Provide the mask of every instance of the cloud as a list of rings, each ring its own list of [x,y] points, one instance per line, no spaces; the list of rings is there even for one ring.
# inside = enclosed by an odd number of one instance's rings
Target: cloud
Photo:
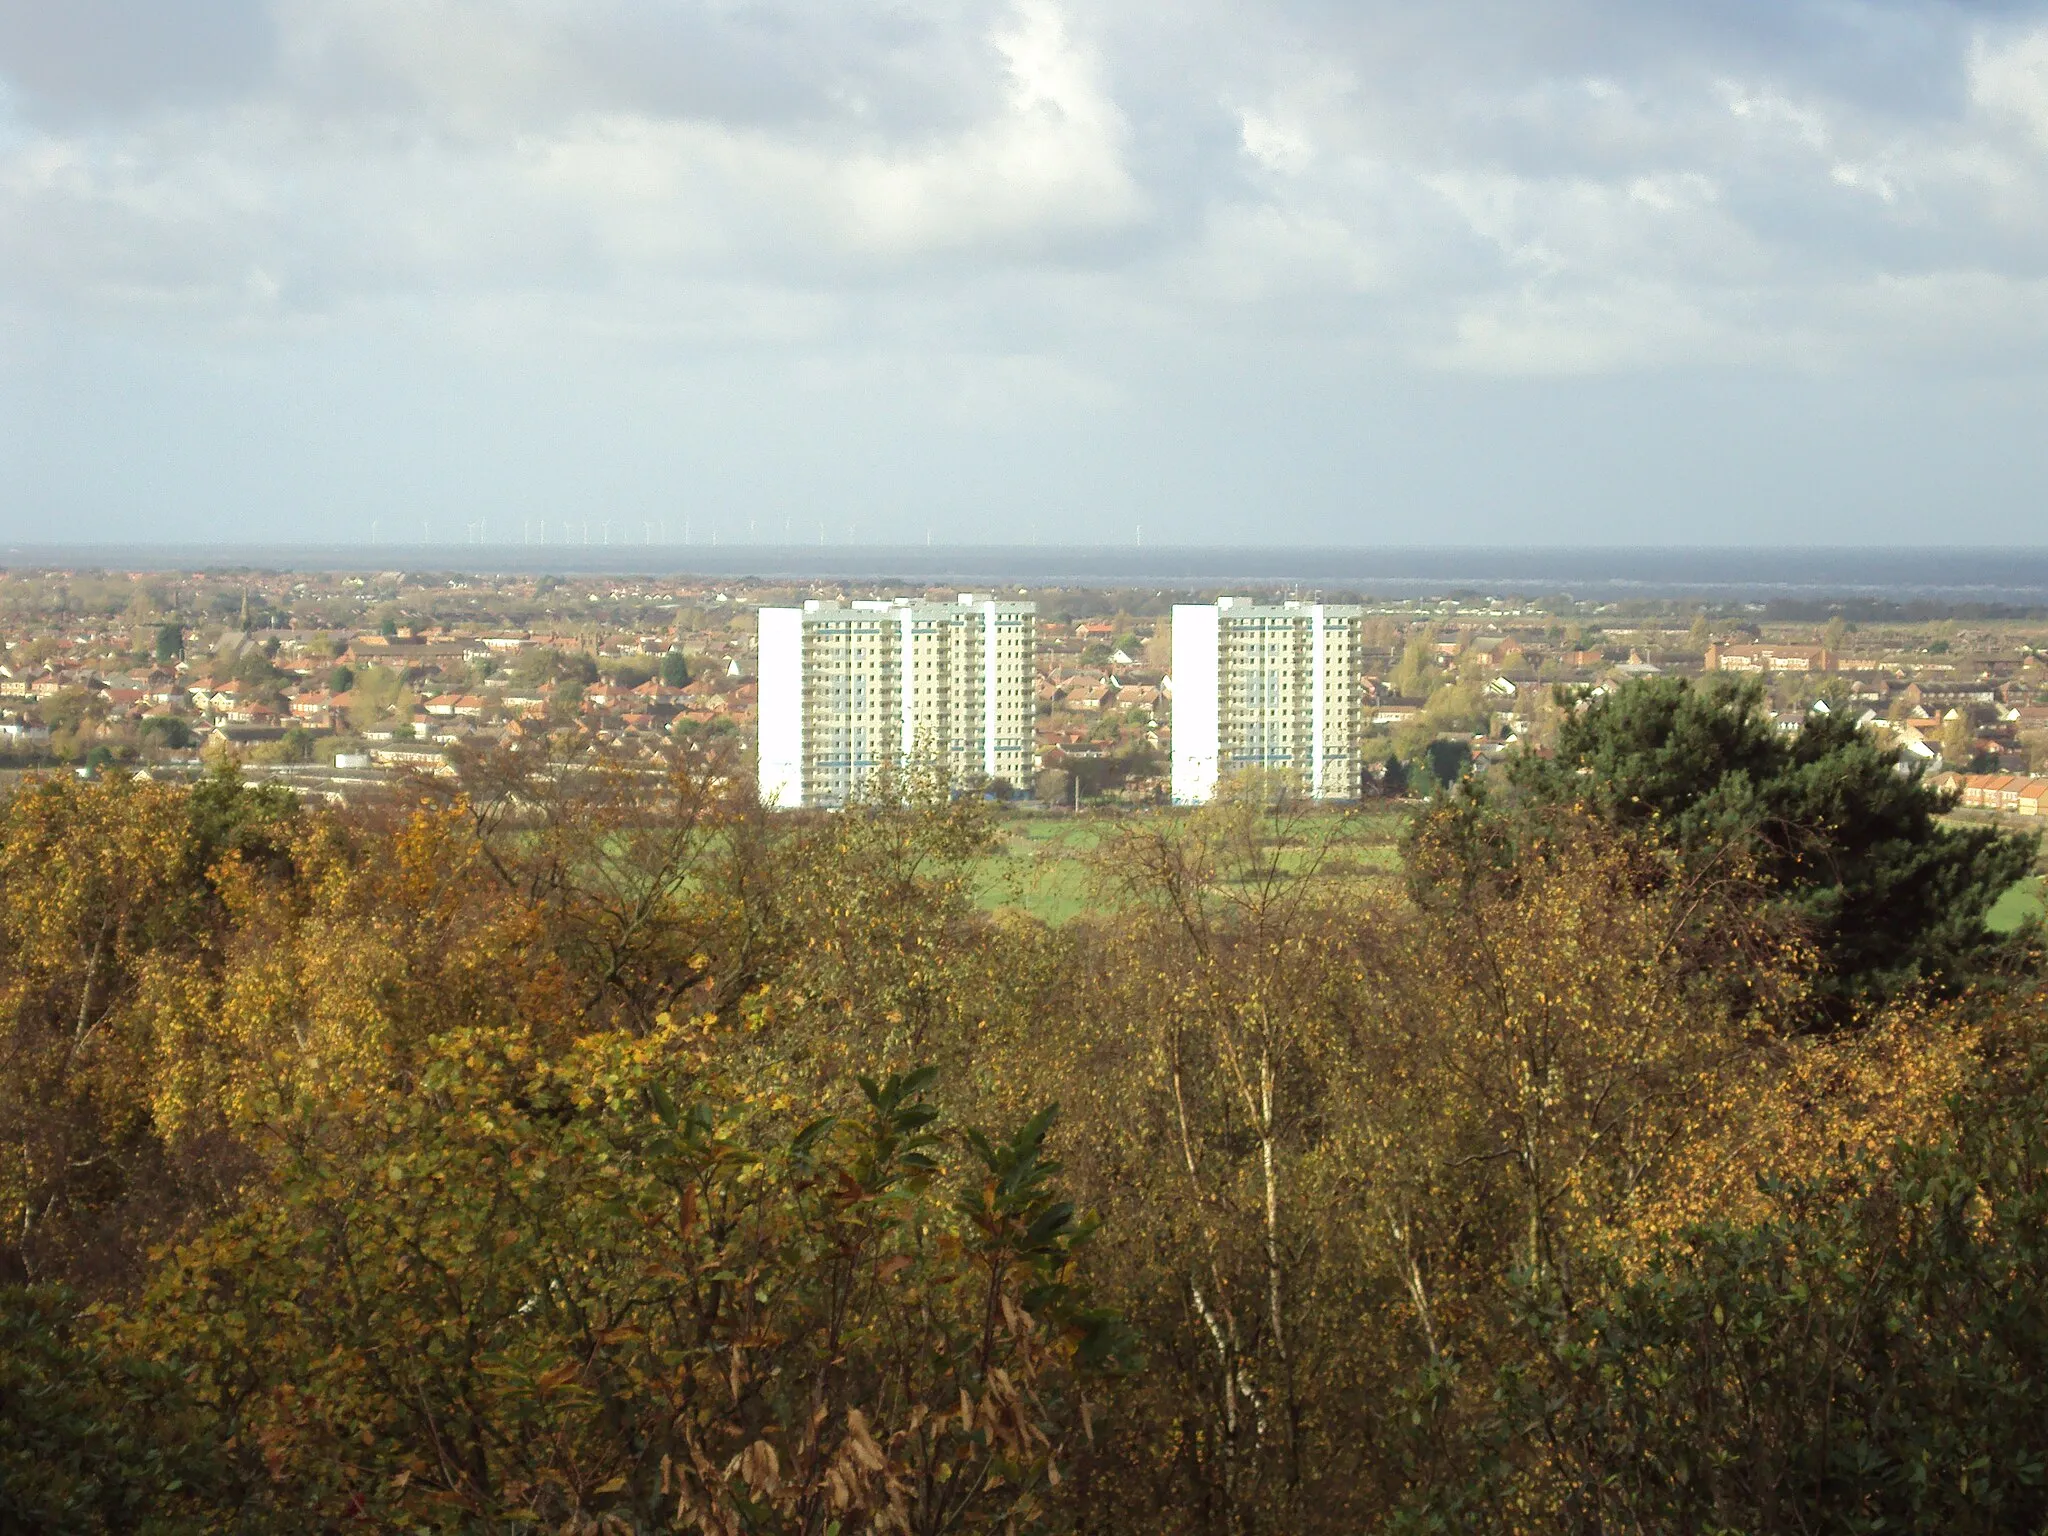
[[[998,109],[963,133],[919,151],[869,150],[821,167],[836,225],[861,247],[902,254],[975,247],[1054,242],[1071,233],[1118,229],[1141,216],[1144,200],[1122,163],[1124,122],[1093,57],[1073,41],[1062,12],[1046,0],[1023,0],[1014,19],[991,34],[1005,66]]]
[[[1969,59],[1970,94],[1975,104],[1990,114],[2008,119],[2028,129],[2041,147],[2048,148],[2048,26],[1997,42],[1983,33],[1973,39]]]
[[[1055,5],[1033,0],[991,14],[971,46],[923,47],[924,63],[977,75],[972,86],[933,87],[916,113],[875,107],[901,49],[871,46],[872,78],[827,80],[798,58],[764,88],[786,108],[779,120],[727,109],[729,93],[659,111],[636,101],[633,77],[611,91],[602,66],[620,62],[559,11],[533,11],[508,26],[475,4],[296,1],[280,6],[277,75],[260,87],[203,109],[166,107],[141,123],[121,116],[55,126],[24,113],[0,144],[0,272],[13,295],[72,305],[243,306],[254,265],[265,302],[312,309],[405,292],[606,288],[642,302],[693,284],[779,277],[797,290],[873,279],[874,270],[925,271],[936,256],[961,262],[1047,259],[1141,221],[1146,198],[1124,162],[1126,127],[1097,56]],[[757,50],[724,30],[730,53],[752,60]]]
[[[1246,109],[1240,113],[1242,142],[1245,153],[1262,168],[1281,175],[1294,175],[1306,170],[1314,159],[1314,145],[1307,132],[1296,126],[1254,110]]]
[[[169,104],[203,102],[245,90],[264,75],[276,40],[264,0],[76,0],[0,0],[0,63],[14,91],[57,120],[75,122],[98,115],[128,115]]]
[[[860,8],[775,0],[207,0],[175,8],[132,0],[0,1],[0,305],[102,324],[168,326],[245,345],[269,329],[442,321],[451,336],[550,346],[566,333],[714,338],[719,346],[867,347],[884,325],[908,348],[937,333],[974,339],[1006,377],[1080,378],[1088,339],[1311,334],[1424,370],[1622,371],[1789,358],[1817,367],[1920,348],[1942,359],[2006,357],[2036,304],[2048,210],[2048,31],[1989,12],[1902,0],[1722,7],[1601,0],[1469,0],[1433,7],[1283,0],[1263,5],[884,0]]]

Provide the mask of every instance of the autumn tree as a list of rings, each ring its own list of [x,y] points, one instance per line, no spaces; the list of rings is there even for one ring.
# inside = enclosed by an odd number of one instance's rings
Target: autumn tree
[[[945,1131],[925,1072],[864,1081],[858,1106],[786,1132],[717,1080],[685,1026],[650,1037],[598,1036],[551,1063],[489,1034],[444,1036],[413,1093],[371,1097],[346,1121],[282,1127],[287,1150],[276,1189],[179,1251],[120,1335],[125,1345],[173,1361],[228,1452],[231,1496],[286,1529],[350,1519],[431,1531],[506,1528],[825,1532],[858,1528],[926,1534],[1058,1527],[1062,1465],[1090,1435],[1089,1383],[1135,1363],[1126,1331],[1075,1284],[1074,1262],[1093,1225],[1056,1192],[1046,1110],[1003,1139]]]
[[[1032,944],[1028,935],[992,924],[975,900],[975,867],[993,845],[991,813],[979,798],[954,795],[943,773],[920,767],[882,775],[842,811],[761,819],[756,840],[733,859],[724,878],[739,926],[720,992],[760,1053],[803,1079],[828,1079],[866,1063],[898,1066],[935,1061],[953,1070],[977,1059],[977,1032],[1011,994],[1010,943]]]
[[[737,914],[727,875],[751,844],[748,822],[758,819],[727,756],[678,748],[653,762],[567,740],[539,746],[455,751],[455,781],[425,780],[420,789],[445,801],[465,824],[482,866],[498,879],[505,899],[534,913],[551,951],[578,989],[575,1010],[591,1023],[644,1031],[697,987],[715,983],[715,955],[723,959]]]
[[[2048,1346],[2048,1190],[2043,1059],[2034,1048],[2005,1085],[1995,1071],[1955,1099],[1953,1124],[1931,1138],[1765,1187],[1768,1211],[1756,1222],[1704,1221],[1660,1241],[1641,1264],[1605,1267],[1574,1298],[1534,1275],[1519,1283],[1518,1340],[1489,1411],[1474,1425],[1474,1474],[1416,1490],[1394,1529],[1499,1531],[1712,1530],[2032,1530],[2048,1518],[2048,1474],[2036,1429],[2048,1407],[2040,1365]]]
[[[1561,722],[1554,756],[1519,755],[1508,763],[1502,810],[1578,804],[1618,827],[1641,830],[1705,863],[1746,858],[1819,948],[1823,1017],[1839,1021],[1860,1005],[1921,984],[1956,987],[1996,964],[2003,943],[1984,924],[1992,903],[2030,869],[2039,840],[1984,828],[1950,828],[1938,820],[1951,801],[1898,764],[1845,715],[1811,715],[1796,733],[1776,730],[1757,682],[1717,676],[1700,685],[1686,679],[1643,679],[1586,699]]]
[[[359,728],[367,727],[394,711],[408,715],[417,699],[407,687],[403,671],[380,665],[366,665],[355,670],[351,676],[349,713],[352,724]]]
[[[1135,830],[1105,847],[1116,914],[1073,935],[1072,1024],[998,1042],[1038,1060],[1036,1082],[1069,1085],[1077,1185],[1129,1240],[1090,1261],[1145,1335],[1153,1369],[1119,1394],[1117,1413],[1144,1427],[1102,1454],[1113,1529],[1354,1530],[1423,1487],[1459,1480],[1473,1470],[1465,1426],[1484,1418],[1496,1369],[1515,1349],[1514,1286],[1531,1276],[1573,1298],[1597,1289],[1606,1268],[1694,1218],[1747,1211],[1761,1151],[1796,1169],[1864,1124],[1910,1125],[1954,1078],[1921,1062],[1954,1060],[1961,1039],[1925,1033],[1925,1052],[1873,1031],[1836,1045],[1797,1036],[1812,956],[1773,912],[1767,885],[1747,866],[1695,868],[1676,850],[1585,813],[1561,813],[1533,840],[1475,868],[1456,800],[1431,813],[1408,849],[1420,900],[1362,909],[1345,886],[1317,878],[1333,822],[1258,797]],[[1839,1117],[1810,1107],[1830,1091],[1854,1105]]]
[[[1360,1261],[1355,1226],[1332,1215],[1345,1207],[1328,1130],[1329,1096],[1350,1046],[1345,1025],[1354,989],[1352,915],[1318,874],[1338,825],[1259,785],[1245,785],[1199,813],[1129,827],[1103,845],[1099,861],[1104,919],[1070,933],[1069,965],[1042,1010],[992,1039],[1004,1059],[990,1070],[1068,1084],[1076,1183],[1125,1239],[1093,1260],[1145,1336],[1153,1372],[1118,1397],[1118,1418],[1143,1427],[1103,1451],[1094,1475],[1105,1529],[1148,1528],[1231,1532],[1336,1526],[1361,1507],[1360,1423],[1340,1406],[1385,1362],[1375,1342],[1381,1278]]]
[[[0,806],[1,1193],[12,1287],[0,1295],[0,1523],[32,1528],[830,1531],[1351,1532],[1401,1520],[1434,1529],[1763,1528],[1796,1497],[1977,1530],[2030,1505],[2026,1468],[1979,1483],[1979,1459],[2019,1455],[1980,1401],[2031,1424],[2031,1143],[2036,1015],[2011,988],[1869,987],[1850,1030],[1809,1028],[1862,953],[1843,923],[1923,911],[1929,885],[1989,870],[2007,844],[1943,841],[1928,792],[1846,736],[1783,737],[1749,713],[1666,690],[1571,716],[1567,766],[1431,802],[1384,869],[1350,838],[1387,815],[1303,804],[1272,783],[1234,785],[1211,807],[1101,822],[1089,902],[1059,927],[989,905],[998,814],[933,775],[888,774],[842,812],[769,810],[734,761],[692,751],[637,757],[570,744],[481,756],[335,812],[218,773],[192,788],[66,777],[24,786]],[[1834,1400],[1854,1407],[1863,1492],[1805,1429]],[[1970,1499],[1913,1502],[1913,1456]],[[1733,1353],[1712,1308],[1750,1321]],[[1884,1373],[1889,1340],[1920,1379]]]
[[[248,791],[228,780],[210,781],[191,791],[110,776],[87,784],[66,775],[32,783],[0,803],[0,1147],[0,1271],[20,1278],[99,1275],[134,1258],[135,1238],[183,1205],[185,1176],[176,1168],[160,1122],[175,1046],[158,1029],[162,1006],[205,976],[226,915],[212,874],[222,857],[259,860],[271,853],[293,810],[289,795]]]
[[[1406,698],[1421,700],[1428,698],[1441,675],[1435,663],[1435,651],[1432,638],[1427,632],[1418,632],[1409,637],[1390,678],[1396,692]]]

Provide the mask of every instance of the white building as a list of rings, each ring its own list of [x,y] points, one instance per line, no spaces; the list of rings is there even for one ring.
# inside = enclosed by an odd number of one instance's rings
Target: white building
[[[1359,795],[1360,781],[1359,607],[1291,602],[1263,605],[1225,598],[1212,605],[1177,605],[1173,611],[1173,798],[1176,804],[1199,804],[1211,798],[1221,776],[1251,771],[1280,775],[1313,799],[1351,799]]]
[[[842,806],[884,765],[936,761],[959,784],[982,778],[1026,784],[1033,765],[1035,604],[998,601],[963,593],[955,604],[910,601],[808,602],[801,608],[766,608],[759,615],[759,787],[764,802],[781,806]]]

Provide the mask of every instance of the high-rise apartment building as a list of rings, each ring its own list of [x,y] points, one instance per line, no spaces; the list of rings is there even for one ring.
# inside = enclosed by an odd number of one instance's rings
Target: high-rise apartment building
[[[1176,804],[1199,804],[1213,797],[1219,777],[1252,770],[1277,775],[1314,799],[1355,799],[1361,786],[1359,640],[1361,611],[1358,607],[1304,603],[1256,604],[1225,598],[1212,605],[1176,605],[1172,633],[1173,731],[1172,795]]]
[[[957,783],[983,777],[1027,784],[1033,764],[1035,603],[997,602],[978,594],[961,594],[955,603],[910,601],[807,601],[802,608],[765,608],[759,614],[759,786],[764,802],[779,806],[842,807],[885,765],[927,762],[942,765]]]

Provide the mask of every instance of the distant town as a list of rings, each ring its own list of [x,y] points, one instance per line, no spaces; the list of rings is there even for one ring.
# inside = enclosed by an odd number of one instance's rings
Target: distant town
[[[655,758],[677,746],[721,747],[758,764],[769,799],[786,804],[843,804],[880,765],[929,751],[961,785],[1028,806],[1152,805],[1203,798],[1219,776],[1248,767],[1293,774],[1302,791],[1329,801],[1428,792],[1523,748],[1542,749],[1559,707],[1555,685],[1611,686],[1629,678],[1716,672],[1756,675],[1783,730],[1795,730],[1814,711],[1847,712],[1905,762],[1950,777],[1965,809],[2038,816],[2048,778],[2048,614],[1938,617],[1810,611],[1791,617],[1758,603],[1484,598],[1375,600],[1371,595],[1032,587],[985,592],[689,578],[16,570],[0,579],[0,768],[177,776],[229,757],[246,772],[344,801],[407,772],[443,772],[451,747],[557,742]]]

